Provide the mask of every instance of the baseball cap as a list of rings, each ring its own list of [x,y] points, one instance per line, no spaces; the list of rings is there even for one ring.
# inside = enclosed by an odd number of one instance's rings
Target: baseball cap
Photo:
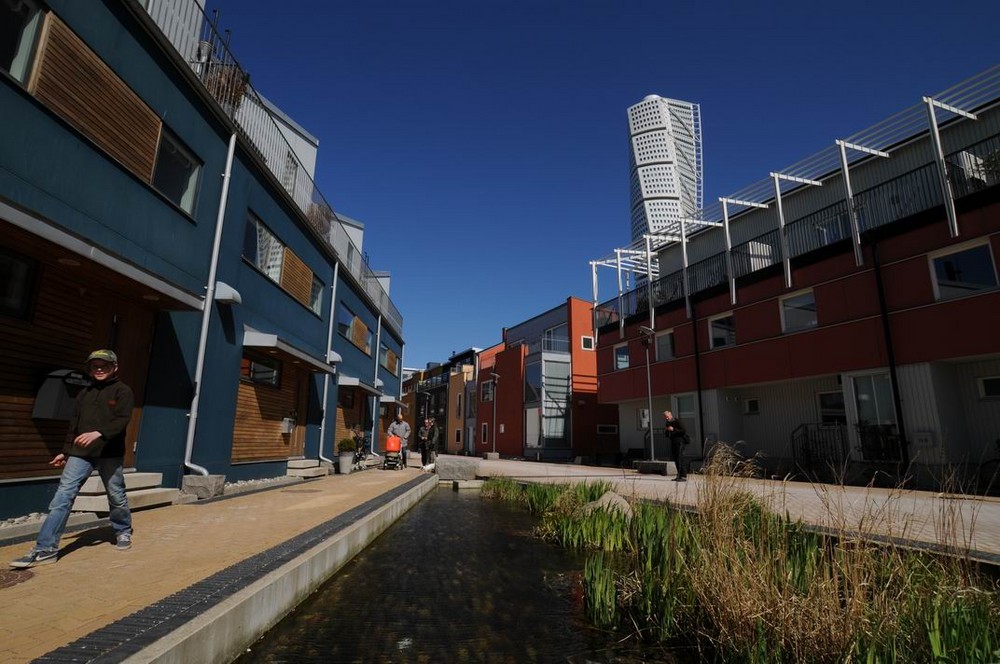
[[[102,349],[91,352],[86,361],[87,362],[94,360],[101,360],[112,363],[117,364],[118,360],[116,353],[114,351],[106,349]]]

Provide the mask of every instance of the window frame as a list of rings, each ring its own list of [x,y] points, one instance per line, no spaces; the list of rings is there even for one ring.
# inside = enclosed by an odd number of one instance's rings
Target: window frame
[[[779,297],[779,310],[782,332],[786,334],[818,328],[818,312],[816,306],[815,294],[813,288],[807,288]],[[813,320],[811,324],[790,328],[787,322],[785,303],[790,300],[801,297],[808,294],[812,295],[813,315]]]
[[[594,351],[595,347],[594,336],[584,335],[581,338],[581,350],[588,351]]]
[[[283,363],[276,358],[265,357],[250,353],[244,353],[241,359],[240,376],[240,381],[257,386],[262,386],[270,388],[280,390],[282,381],[283,369]],[[273,371],[275,378],[273,381],[269,380],[260,380],[254,378],[254,365],[259,365],[265,367]],[[247,373],[244,373],[244,360],[248,362],[247,369]]]
[[[935,302],[948,301],[994,291],[1000,288],[1000,274],[998,276],[996,258],[989,237],[986,237],[947,247],[927,254],[928,263]],[[977,249],[985,246],[990,262],[994,283],[992,287],[980,289],[964,294],[952,295],[946,297],[942,296],[935,266],[935,260]]]
[[[0,317],[28,320],[32,318],[36,297],[39,272],[39,265],[36,260],[0,246],[0,258],[6,258],[15,264],[23,266],[24,276],[22,288],[14,297],[18,298],[18,302],[9,306],[0,301]]]
[[[597,424],[597,435],[617,435],[619,431],[617,424]]]
[[[480,390],[482,403],[493,403],[495,392],[494,380],[490,379],[482,382],[483,388],[484,389]]]
[[[325,290],[325,284],[318,277],[315,273],[312,273],[312,280],[310,294],[310,300],[309,309],[318,316],[322,317],[323,297]]]
[[[676,356],[675,337],[674,332],[675,328],[671,328],[667,330],[656,332],[654,339],[654,347],[655,361],[658,362],[668,360],[676,359],[677,355]],[[660,357],[660,338],[670,337],[670,353],[669,357]]]
[[[197,206],[200,190],[200,185],[204,168],[204,162],[197,157],[196,153],[181,140],[179,136],[165,125],[161,123],[161,130],[153,162],[153,168],[150,178],[150,185],[164,198],[188,215],[193,217]],[[187,187],[180,201],[175,201],[170,194],[157,185],[157,175],[160,171],[160,157],[163,153],[164,141],[169,141],[173,149],[196,165],[192,173],[189,177],[188,186],[193,186],[190,196],[189,207],[185,206],[184,199],[188,193]]]
[[[707,323],[709,347],[712,350],[719,348],[725,348],[732,347],[737,345],[736,335],[735,314],[731,309],[730,311],[707,318]],[[719,344],[715,344],[713,329],[713,325],[718,321],[728,318],[733,318],[732,329],[732,341],[727,343]]]
[[[755,416],[760,415],[760,401],[759,397],[747,397],[743,399],[743,415],[751,415]]]
[[[995,375],[993,376],[987,376],[977,377],[977,386],[980,400],[1000,400],[1000,375]],[[994,394],[987,394],[986,381],[998,381],[998,391]]]
[[[13,65],[19,57],[24,57],[24,61],[21,65],[23,71],[17,73],[7,68],[0,68],[1,74],[16,82],[23,87],[27,87],[28,83],[32,76],[37,59],[39,39],[47,12],[44,6],[34,0],[21,0],[23,4],[29,8],[30,16],[19,33],[17,47],[11,63]],[[26,43],[24,38],[30,31],[30,41]]]
[[[488,423],[481,423],[481,443],[485,445],[489,443],[488,437],[489,433],[489,427]]]
[[[280,287],[282,274],[284,266],[284,251],[285,245],[271,229],[265,224],[261,218],[248,208],[247,213],[247,222],[244,228],[244,237],[243,246],[241,251],[243,259],[258,272]],[[277,246],[281,246],[280,258],[276,263],[277,275],[273,276],[266,267],[259,264],[258,260],[260,252],[260,232],[261,228]],[[247,232],[252,224],[254,232],[254,256],[247,256]]]

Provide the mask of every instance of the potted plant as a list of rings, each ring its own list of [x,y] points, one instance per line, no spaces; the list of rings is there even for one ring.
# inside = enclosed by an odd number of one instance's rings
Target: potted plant
[[[342,474],[347,474],[351,472],[355,451],[355,443],[353,439],[349,438],[343,438],[338,443],[337,447],[339,455],[338,460],[339,472]]]

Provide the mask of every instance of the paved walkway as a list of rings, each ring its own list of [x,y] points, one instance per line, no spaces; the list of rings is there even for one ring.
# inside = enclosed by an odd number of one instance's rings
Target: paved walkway
[[[109,528],[94,528],[64,535],[62,556],[58,564],[0,576],[0,662],[23,662],[38,657],[150,605],[255,554],[289,540],[322,523],[413,480],[421,471],[409,469],[396,472],[374,470],[301,483],[213,502],[176,506],[134,513],[135,541],[132,551],[118,552],[113,547]],[[880,489],[846,488],[756,480],[723,480],[733,482],[795,518],[837,529],[853,530],[858,527],[887,536],[973,549],[980,558],[1000,563],[1000,500],[972,499],[921,492],[896,492]],[[670,478],[613,469],[513,461],[481,461],[480,474],[557,482],[602,480],[614,483],[624,495],[693,505],[715,485],[705,478],[692,475],[686,483],[671,482]],[[30,548],[30,543],[0,546],[0,564],[16,558]],[[3,579],[14,584],[3,588]]]
[[[115,550],[109,526],[64,534],[60,562],[16,573],[30,578],[0,590],[0,662],[24,662],[35,658],[162,599],[255,554],[282,543],[314,527],[414,479],[421,471],[410,469],[393,472],[373,469],[345,476],[335,475],[317,480],[201,504],[180,505],[133,513],[135,536],[133,548],[123,553]],[[30,549],[31,543],[0,546],[0,561],[4,566]]]
[[[1000,499],[962,496],[929,492],[818,485],[802,482],[787,482],[730,478],[709,478],[692,474],[686,482],[673,482],[672,478],[617,469],[507,461],[484,461],[480,465],[480,474],[487,476],[511,476],[533,481],[605,481],[613,483],[622,495],[695,506],[711,491],[722,486],[732,486],[756,495],[776,511],[811,524],[846,533],[858,532],[966,553],[979,560],[1000,564]]]

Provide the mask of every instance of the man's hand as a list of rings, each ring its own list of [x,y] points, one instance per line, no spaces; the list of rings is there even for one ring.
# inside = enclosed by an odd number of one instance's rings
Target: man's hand
[[[60,453],[53,458],[48,464],[57,467],[61,467],[65,466],[66,462],[66,457],[64,454]]]
[[[98,430],[79,434],[74,440],[74,444],[85,448],[101,437],[101,433]]]

